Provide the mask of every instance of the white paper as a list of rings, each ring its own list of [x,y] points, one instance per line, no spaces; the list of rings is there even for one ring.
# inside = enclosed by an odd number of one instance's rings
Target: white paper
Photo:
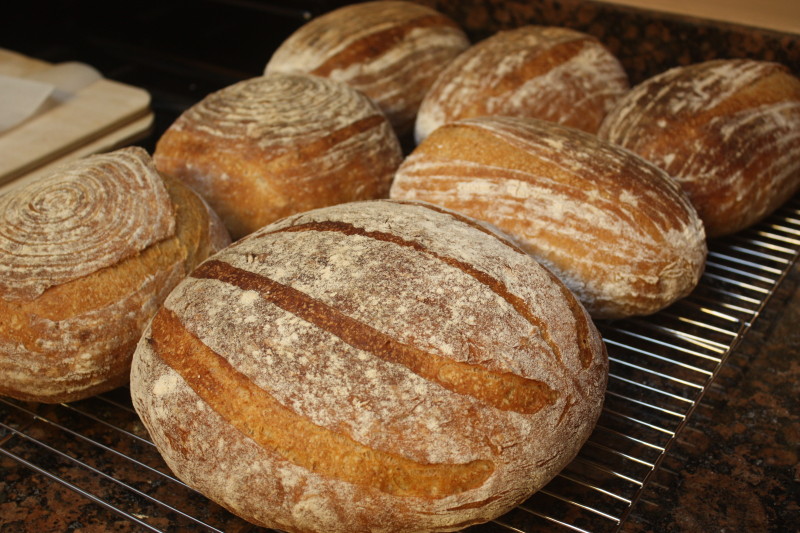
[[[83,88],[102,78],[97,70],[86,64],[74,62],[65,62],[18,77],[0,74],[0,133],[12,128],[27,119],[67,100]]]
[[[64,101],[85,87],[102,78],[101,74],[97,70],[90,66],[82,63],[74,62],[66,62],[57,64],[49,68],[37,71],[26,76],[26,79],[53,85],[55,89],[52,97],[59,101]]]
[[[55,89],[54,85],[37,81],[3,75],[0,75],[0,132],[10,129],[36,113]]]

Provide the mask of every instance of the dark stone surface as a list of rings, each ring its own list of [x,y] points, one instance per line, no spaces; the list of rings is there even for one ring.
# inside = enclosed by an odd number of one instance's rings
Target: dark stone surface
[[[665,460],[623,529],[628,532],[658,531],[663,532],[797,532],[800,522],[800,336],[800,264],[796,263],[740,346],[734,351]]]

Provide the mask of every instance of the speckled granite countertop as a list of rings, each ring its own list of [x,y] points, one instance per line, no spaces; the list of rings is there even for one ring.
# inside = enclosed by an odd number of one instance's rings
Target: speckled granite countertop
[[[800,331],[800,264],[796,263],[742,343],[732,354],[665,460],[623,529],[627,532],[791,532],[800,530]]]
[[[797,460],[800,449],[800,264],[796,262],[741,345],[735,350],[668,453],[621,529],[627,532],[787,532],[800,530],[800,467]],[[438,8],[460,22],[475,40],[498,30],[530,23],[570,26],[599,36],[621,59],[634,83],[672,66],[719,57],[753,57],[780,61],[800,75],[800,38],[793,35],[672,16],[655,17],[643,11],[574,0],[526,2],[492,0],[430,1],[419,2]],[[3,533],[143,531],[141,526],[0,454],[0,529]],[[158,120],[167,124],[178,110],[172,108],[195,100],[218,85],[224,85],[243,75],[258,73],[243,57],[240,70],[215,70],[213,75],[192,83],[185,100],[165,99],[156,89]],[[213,518],[228,531],[258,531],[212,504],[198,498],[195,506],[200,516]],[[79,485],[81,474],[73,472],[68,459],[54,462],[53,469]],[[150,521],[157,527],[178,531],[193,529],[179,518]],[[126,65],[111,74],[122,81],[131,82],[137,66]],[[52,54],[49,60],[67,59],[60,44],[49,43],[40,49]],[[134,517],[148,513],[147,505],[131,502]],[[107,42],[84,39],[81,52],[92,46],[109,46]],[[102,482],[90,481],[91,488],[101,494],[108,490]],[[142,434],[143,428],[134,422],[126,428],[133,434]],[[156,452],[145,448],[137,451],[150,457]],[[97,66],[106,67],[101,60],[86,59]],[[135,485],[138,474],[127,472]],[[0,431],[0,447],[5,444]],[[111,55],[122,51],[111,48]]]

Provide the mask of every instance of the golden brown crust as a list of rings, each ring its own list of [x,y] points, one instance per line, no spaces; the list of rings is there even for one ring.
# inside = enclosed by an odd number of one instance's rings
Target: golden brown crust
[[[597,420],[607,378],[607,356],[599,335],[582,307],[558,280],[508,241],[494,237],[486,225],[444,209],[411,203],[377,201],[347,204],[295,215],[253,233],[204,263],[171,294],[136,350],[131,377],[133,403],[170,468],[192,487],[254,523],[288,531],[338,533],[384,529],[399,532],[452,531],[499,516],[529,496],[574,457]]]
[[[0,324],[0,393],[25,400],[53,403],[80,399],[124,384],[128,379],[131,356],[142,330],[171,289],[201,260],[230,242],[220,223],[198,196],[181,183],[158,177],[170,203],[169,214],[174,233],[115,263],[69,281],[56,284],[33,298],[0,298],[0,314],[8,318]],[[153,220],[146,211],[132,226],[153,224]],[[125,149],[146,160],[150,157],[138,149]],[[40,258],[41,268],[48,269],[48,257]]]
[[[460,465],[419,464],[396,454],[381,452],[362,445],[347,436],[315,425],[278,403],[268,392],[257,387],[243,374],[185,330],[177,315],[162,308],[153,321],[151,342],[156,355],[181,375],[199,396],[230,423],[261,446],[271,448],[291,462],[319,475],[343,480],[350,483],[372,486],[389,494],[408,497],[437,498],[479,487],[494,469],[489,461],[477,460]],[[337,459],[321,461],[325,457]]]
[[[519,245],[553,270],[579,297],[594,318],[612,318],[653,313],[691,292],[704,268],[706,247],[702,224],[687,199],[665,173],[640,158],[581,131],[539,120],[486,117],[461,121],[442,126],[414,150],[397,171],[390,194],[392,198],[432,202],[493,224],[517,239]]]
[[[411,133],[419,104],[441,70],[470,44],[466,36],[453,20],[432,9],[415,3],[382,1],[361,3],[340,8],[314,19],[294,32],[275,52],[266,67],[265,72],[304,72],[326,77],[349,85],[364,93],[377,103],[389,119],[399,137]]]
[[[197,191],[220,216],[235,240],[275,220],[300,211],[350,201],[385,197],[394,171],[400,162],[402,155],[398,141],[386,119],[368,99],[350,88],[313,76],[276,74],[245,81],[208,96],[185,113],[166,131],[157,144],[154,159],[161,172],[180,179]]]
[[[784,66],[774,63],[750,60],[715,60],[673,69],[641,83],[622,99],[607,117],[598,135],[602,138],[631,150],[663,169],[679,182],[697,210],[710,237],[730,234],[750,226],[774,210],[800,189],[800,83]]]
[[[175,228],[173,208],[166,190],[147,155],[142,150],[127,149],[100,155],[67,164],[55,175],[31,183],[25,187],[11,190],[0,196],[0,250],[3,260],[0,264],[0,296],[6,299],[32,299],[50,287],[71,281],[132,256],[156,242],[174,235]],[[149,219],[149,224],[142,224],[143,219]]]
[[[352,319],[333,307],[317,301],[292,288],[219,261],[209,260],[195,270],[192,276],[196,278],[215,279],[235,286],[243,290],[257,291],[263,298],[290,313],[341,339],[349,345],[373,354],[381,359],[405,366],[413,372],[454,392],[472,396],[499,409],[531,414],[555,402],[557,394],[543,382],[520,377],[510,373],[487,372],[476,366],[452,361],[398,341],[360,321]],[[549,341],[546,326],[537,319],[530,317],[530,312],[522,305],[526,318],[542,331],[542,337]],[[558,345],[548,342],[551,349],[560,358]],[[460,263],[452,263],[457,268],[472,271]],[[366,234],[371,238],[382,238],[374,233]],[[487,276],[481,276],[480,281],[486,284]],[[329,231],[318,227],[309,231]]]
[[[605,115],[628,89],[627,77],[619,61],[596,39],[590,35],[565,28],[540,26],[526,26],[513,30],[500,32],[476,44],[460,55],[443,70],[421,103],[416,123],[415,137],[419,143],[441,125],[466,118],[495,115],[538,118],[570,126],[592,133],[597,131]]]
[[[379,33],[371,33],[363,36],[349,45],[326,58],[322,64],[309,73],[327,77],[335,70],[347,68],[369,56],[380,56],[390,52],[401,41],[408,37],[412,31],[441,26],[458,29],[457,25],[451,20],[439,13],[428,10],[417,5],[413,7],[409,4],[411,8],[420,10],[419,16],[398,22],[396,25],[389,26]],[[351,14],[347,17],[351,20],[359,15]],[[385,3],[374,6],[385,8]],[[357,9],[362,10],[366,7],[362,5]],[[343,13],[342,18],[348,15]]]

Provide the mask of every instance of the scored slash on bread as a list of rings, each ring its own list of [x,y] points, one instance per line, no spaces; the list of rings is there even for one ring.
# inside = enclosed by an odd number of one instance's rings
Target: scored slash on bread
[[[595,326],[578,301],[553,275],[489,225],[430,204],[377,201],[344,204],[294,215],[258,230],[205,262],[172,293],[137,347],[131,377],[133,404],[171,469],[194,488],[253,523],[290,531],[341,533],[361,530],[452,531],[499,516],[540,488],[574,457],[599,417],[607,378],[607,354]]]
[[[395,1],[380,1],[354,4],[334,10],[314,19],[298,29],[279,46],[266,65],[265,73],[286,72],[300,72],[319,75],[351,86],[374,100],[389,119],[401,139],[411,133],[420,103],[441,70],[469,45],[469,40],[457,24],[444,15],[428,7],[411,2]]]
[[[535,118],[552,121],[592,133],[596,132],[606,114],[629,88],[627,75],[618,59],[598,40],[590,35],[567,28],[544,26],[524,26],[516,29],[499,32],[469,48],[444,68],[421,103],[415,125],[415,139],[419,143],[441,125],[463,119],[484,116],[506,116]]]
[[[706,243],[702,223],[684,193],[665,172],[634,154],[576,129],[542,120],[505,117],[482,117],[458,121],[439,127],[404,160],[395,176],[390,193],[393,199],[427,201],[491,223],[516,239],[520,246],[549,268],[575,293],[594,318],[616,318],[654,313],[688,294],[697,284],[705,267]]]
[[[773,62],[744,59],[718,59],[671,69],[640,83],[618,102],[604,121],[598,135],[603,139],[631,150],[664,170],[680,183],[700,215],[709,237],[728,235],[749,227],[773,212],[800,189],[800,81],[784,66]]]
[[[398,138],[380,109],[364,95],[345,85],[313,75],[275,73],[242,81],[209,95],[183,113],[159,139],[153,158],[160,172],[182,180],[196,190],[220,216],[235,240],[269,223],[293,213],[343,202],[386,197],[393,174],[403,157]]]

